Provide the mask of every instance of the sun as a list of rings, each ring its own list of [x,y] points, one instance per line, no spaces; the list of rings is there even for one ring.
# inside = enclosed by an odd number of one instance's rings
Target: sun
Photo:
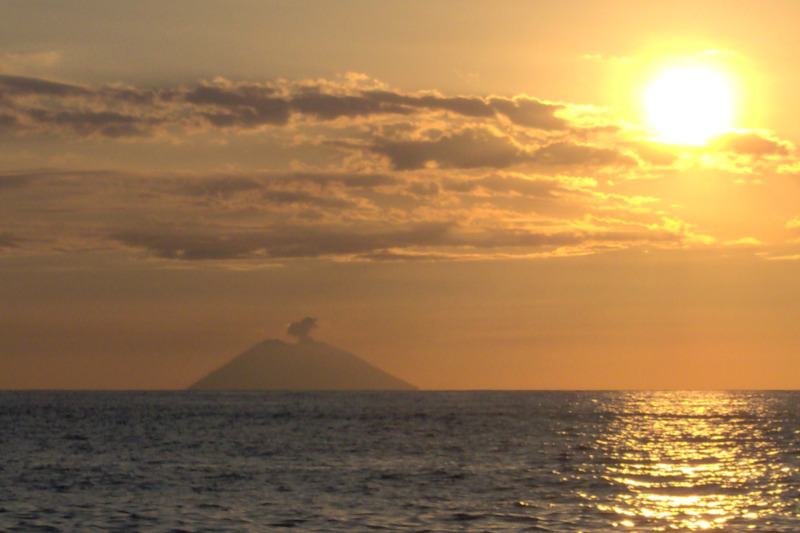
[[[669,143],[687,145],[702,145],[711,137],[722,133],[730,128],[733,116],[733,94],[731,82],[724,74],[709,68],[689,66],[670,68],[657,77],[648,88],[645,95],[645,106],[650,124],[655,128],[659,140]]]

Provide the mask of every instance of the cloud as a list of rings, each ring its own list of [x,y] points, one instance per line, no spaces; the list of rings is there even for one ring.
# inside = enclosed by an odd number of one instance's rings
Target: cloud
[[[510,98],[493,97],[488,99],[474,96],[444,96],[434,93],[418,94],[378,89],[362,90],[327,82],[297,87],[279,87],[269,84],[232,83],[225,80],[218,80],[212,84],[205,84],[187,91],[183,97],[186,102],[199,106],[212,106],[217,112],[202,112],[203,116],[213,124],[222,127],[247,126],[252,127],[262,124],[285,125],[292,115],[326,121],[344,117],[351,118],[377,116],[404,116],[425,112],[447,112],[464,117],[492,119],[501,114],[518,126],[546,130],[565,130],[569,128],[568,120],[555,116],[565,105],[551,104],[526,96]]]
[[[579,172],[588,175],[598,172],[687,165],[684,155],[674,149],[640,141],[630,126],[603,115],[600,109],[544,101],[524,94],[511,97],[464,95],[447,96],[432,91],[416,92],[393,90],[369,80],[333,80],[253,82],[234,82],[220,78],[190,86],[145,88],[119,84],[98,86],[80,85],[20,75],[0,75],[0,130],[28,139],[57,135],[70,141],[91,138],[106,142],[127,141],[170,142],[177,146],[200,139],[216,143],[214,152],[225,152],[220,147],[237,142],[236,135],[257,134],[271,152],[294,153],[299,161],[312,151],[337,174],[337,165],[346,161],[363,175],[348,180],[308,176],[306,181],[366,190],[399,185],[391,171],[534,168],[546,173]],[[710,148],[721,155],[706,159],[706,165],[742,172],[756,164],[748,159],[757,158],[764,164],[782,157],[785,171],[793,171],[794,145],[764,132],[740,132],[719,136]],[[296,192],[267,194],[263,199],[279,204],[347,205],[346,199]],[[435,185],[422,187],[419,183],[406,189],[413,196],[435,196]],[[314,168],[303,162],[296,167]],[[389,171],[377,173],[383,164]],[[256,158],[252,149],[247,157]],[[299,171],[294,180],[302,181]]]
[[[637,165],[636,159],[615,149],[563,141],[554,142],[543,146],[524,146],[511,137],[489,129],[469,128],[461,131],[445,134],[434,140],[403,140],[377,139],[371,150],[375,153],[386,156],[395,170],[412,170],[424,168],[431,164],[440,168],[487,168],[502,169],[517,165],[532,164],[547,166],[562,166],[633,167]]]
[[[346,188],[368,190],[384,187],[397,185],[402,182],[399,178],[387,174],[373,173],[324,172],[289,172],[291,173],[274,174],[274,179],[286,183],[312,183],[324,188],[336,184]]]
[[[361,95],[342,95],[326,94],[317,89],[315,90],[308,90],[291,98],[290,104],[293,110],[304,115],[308,115],[320,120],[331,120],[341,117],[364,117],[381,114],[390,115],[408,115],[414,112],[411,107],[384,102],[379,99]]]
[[[160,180],[159,184],[163,190],[170,193],[196,197],[217,198],[227,199],[238,195],[256,193],[260,196],[280,202],[282,192],[299,193],[296,187],[311,186],[323,191],[336,187],[364,191],[369,191],[383,187],[389,187],[401,184],[402,180],[388,174],[348,172],[319,172],[305,171],[303,172],[249,172],[242,174],[231,173],[205,176],[190,175],[185,177],[177,177],[167,180]],[[296,202],[301,199],[314,199],[307,193],[294,197]],[[4,177],[0,175],[0,187],[2,189]],[[8,180],[19,179],[15,176],[7,176]],[[289,200],[291,196],[286,196],[283,200]]]
[[[213,233],[210,228],[205,232],[175,229],[165,230],[130,230],[111,234],[110,238],[131,247],[145,250],[154,256],[164,259],[188,261],[256,259],[339,258],[366,259],[373,258],[384,259],[389,256],[408,258],[419,254],[444,256],[440,250],[450,250],[449,257],[454,259],[465,253],[522,250],[552,250],[565,247],[591,246],[593,242],[623,246],[639,243],[666,244],[680,243],[685,238],[682,234],[664,228],[606,231],[546,231],[527,229],[497,228],[473,226],[469,227],[449,222],[430,222],[397,229],[370,230],[364,228],[286,227],[278,226],[254,232]]]
[[[295,337],[298,341],[303,342],[310,340],[310,333],[317,325],[318,320],[313,317],[306,317],[301,320],[293,322],[288,326],[286,331],[289,336]]]
[[[506,194],[515,194],[524,196],[554,198],[560,193],[565,193],[569,191],[561,181],[547,178],[530,178],[517,175],[511,175],[491,174],[491,175],[475,179],[455,178],[444,178],[443,183],[444,190],[462,193],[474,193],[477,189]]]
[[[168,120],[154,111],[151,106],[153,92],[119,88],[92,88],[28,77],[0,75],[0,108],[5,107],[5,112],[0,113],[0,125],[23,131],[42,131],[87,137],[96,135],[113,139],[150,136],[155,128]],[[120,99],[137,104],[127,113],[120,111]],[[135,99],[132,94],[139,94]]]
[[[343,228],[333,229],[322,226],[287,226],[277,225],[258,231],[241,231],[225,233],[179,229],[159,230],[130,230],[111,233],[110,238],[126,245],[143,249],[160,258],[187,260],[221,260],[255,258],[283,259],[329,257],[356,255],[394,248],[421,247],[445,245],[449,243],[447,235],[452,223],[425,223],[399,229],[376,230],[363,228]]]
[[[251,176],[230,176],[218,177],[214,176],[203,179],[183,179],[175,180],[171,190],[190,196],[203,197],[214,197],[229,198],[235,195],[252,191],[260,191],[263,187],[263,183]]]
[[[445,169],[426,170],[399,174],[331,172],[247,172],[166,174],[44,170],[0,175],[0,202],[8,233],[4,253],[58,252],[65,250],[115,250],[169,261],[233,263],[274,263],[304,258],[377,261],[450,260],[518,255],[589,252],[599,247],[672,246],[687,242],[682,226],[667,224],[656,199],[645,203],[624,195],[600,193],[594,180],[562,176],[556,177],[499,171],[463,174]]]
[[[4,113],[0,113],[0,128],[5,128],[10,129],[18,125],[18,119],[13,115]]]
[[[738,198],[744,187],[733,172],[765,176],[751,193],[784,199],[779,172],[800,168],[793,145],[765,132],[740,132],[719,137],[713,147],[678,147],[642,141],[642,132],[595,109],[545,101],[526,96],[443,95],[433,91],[399,91],[368,81],[335,80],[239,82],[217,79],[188,86],[144,88],[125,85],[83,86],[29,77],[0,75],[0,127],[8,142],[5,155],[24,162],[20,170],[0,172],[0,207],[4,233],[0,242],[3,254],[79,252],[97,250],[174,262],[242,265],[275,264],[306,258],[342,261],[437,261],[593,253],[619,249],[733,245],[742,235],[723,232],[731,215],[707,197],[698,201],[697,184],[714,182],[714,199]],[[796,230],[793,226],[759,234],[763,221],[745,233],[767,244]],[[797,215],[787,207],[780,206],[783,222]]]
[[[399,114],[407,114],[416,109],[422,109],[446,111],[468,117],[480,117],[489,118],[495,116],[496,110],[484,99],[477,97],[445,97],[433,94],[421,95],[408,95],[386,90],[374,90],[364,92],[363,96],[369,100],[385,106],[391,106],[390,109],[396,109]]]
[[[668,167],[676,163],[681,158],[678,154],[654,143],[646,143],[641,142],[633,144],[632,148],[641,160],[652,165]]]
[[[10,189],[15,189],[24,187],[30,184],[32,177],[29,173],[23,173],[15,172],[13,173],[0,173],[0,194],[3,190]]]
[[[555,113],[566,106],[546,103],[527,96],[519,96],[511,99],[493,98],[489,101],[492,107],[505,116],[513,123],[517,125],[544,130],[567,130],[570,124],[566,119],[558,117]]]
[[[54,111],[39,109],[30,109],[27,115],[40,124],[67,128],[78,135],[85,136],[96,134],[105,137],[113,138],[134,137],[142,137],[149,136],[153,125],[157,125],[161,120],[154,118],[145,118],[109,111],[80,111],[76,112],[64,111]]]
[[[724,243],[729,246],[757,246],[765,244],[756,238],[750,237],[745,237],[731,241]]]
[[[353,95],[335,95],[322,93],[318,88],[313,91],[307,91],[291,99],[291,107],[302,113],[311,114],[323,119],[332,119],[344,116],[350,117],[383,114],[409,115],[419,110],[444,111],[467,117],[478,118],[494,118],[499,114],[508,118],[513,124],[544,130],[567,130],[570,123],[565,119],[556,116],[556,112],[566,107],[559,104],[551,104],[526,96],[510,98],[493,97],[488,99],[464,96],[448,97],[435,94],[407,94],[386,90],[369,90]]]
[[[279,205],[286,204],[290,204],[307,205],[328,208],[346,208],[354,205],[352,201],[342,198],[328,198],[319,196],[303,191],[287,191],[273,190],[271,191],[265,191],[262,196],[263,199]]]
[[[711,146],[721,151],[727,151],[742,155],[765,156],[787,156],[794,152],[794,148],[789,142],[781,140],[760,132],[751,131],[742,133],[730,133],[719,136],[712,140]]]
[[[153,136],[160,128],[173,129],[187,133],[198,127],[232,131],[288,126],[295,119],[308,123],[333,121],[342,117],[352,119],[381,118],[439,113],[497,123],[501,116],[517,126],[548,131],[569,129],[569,121],[556,115],[565,105],[543,102],[527,96],[486,98],[475,96],[444,96],[434,93],[407,93],[385,89],[363,88],[356,85],[326,80],[302,83],[280,82],[269,83],[233,82],[220,78],[191,87],[140,88],[120,85],[82,86],[32,77],[1,75],[0,80],[0,101],[6,109],[0,116],[0,125],[112,138]]]
[[[478,168],[482,167],[505,168],[528,160],[529,156],[524,149],[507,136],[500,135],[485,129],[471,128],[462,131],[443,135],[434,141],[397,141],[386,139],[378,139],[371,149],[376,153],[387,156],[395,170],[410,170],[423,168],[429,163],[433,163],[442,168]]]
[[[636,166],[637,162],[634,158],[615,149],[598,147],[590,145],[562,141],[549,144],[538,149],[531,157],[532,161],[539,164],[551,166],[574,165],[603,166]]]
[[[426,196],[430,197],[435,196],[441,191],[440,186],[434,182],[427,182],[415,181],[408,184],[406,190],[412,195],[425,197]]]
[[[91,90],[79,86],[36,78],[31,77],[8,75],[0,75],[0,96],[18,95],[27,96],[37,96],[41,95],[54,96],[86,96],[92,94]]]
[[[284,125],[288,123],[290,116],[290,106],[286,99],[275,96],[279,90],[269,85],[243,84],[233,85],[226,84],[222,85],[201,85],[190,90],[183,94],[183,100],[196,106],[195,112],[213,125],[221,128],[234,127],[255,127],[263,125]]]
[[[21,244],[21,240],[12,233],[8,232],[0,232],[0,249],[9,248],[16,248]]]

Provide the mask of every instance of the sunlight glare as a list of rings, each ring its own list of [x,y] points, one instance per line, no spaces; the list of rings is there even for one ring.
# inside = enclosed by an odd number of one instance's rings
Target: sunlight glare
[[[776,477],[789,479],[763,458],[772,453],[770,442],[756,427],[721,422],[738,419],[749,409],[746,400],[723,393],[643,393],[637,398],[633,398],[625,411],[631,415],[617,419],[610,429],[605,451],[610,459],[606,466],[605,478],[626,488],[616,496],[614,504],[605,508],[625,518],[619,524],[640,527],[644,524],[665,526],[660,530],[701,531],[727,529],[744,515],[755,521],[777,510],[769,509],[761,492],[740,490],[755,483],[768,484]]]
[[[730,127],[733,115],[733,96],[730,81],[722,74],[712,69],[697,67],[673,67],[662,74],[649,86],[645,96],[646,111],[650,122],[657,132],[661,141],[675,144],[692,145],[702,145],[711,137],[722,133]]]

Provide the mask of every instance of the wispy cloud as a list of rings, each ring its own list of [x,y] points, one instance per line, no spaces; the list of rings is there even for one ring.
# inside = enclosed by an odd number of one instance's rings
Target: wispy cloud
[[[765,196],[772,181],[796,179],[790,169],[799,167],[794,145],[768,132],[734,132],[718,137],[706,147],[676,147],[649,141],[640,130],[583,106],[541,100],[525,95],[508,97],[397,91],[363,77],[310,81],[236,82],[220,79],[187,87],[140,88],[122,85],[89,86],[4,74],[0,78],[0,130],[9,137],[52,139],[77,151],[86,142],[102,153],[127,146],[141,163],[132,170],[88,170],[64,164],[51,168],[0,172],[1,248],[4,253],[72,252],[86,250],[116,250],[173,261],[270,261],[312,257],[340,260],[446,260],[538,255],[584,254],[631,247],[737,246],[770,242],[763,234],[715,234],[721,225],[707,217],[708,205],[694,205],[683,190],[705,172],[712,172],[723,186],[717,197],[734,194],[742,172],[758,174]],[[213,150],[222,154],[220,170],[166,172],[146,163],[151,153],[188,145],[190,156]],[[259,166],[240,164],[239,154],[261,150],[290,154],[279,164],[265,156]],[[715,208],[716,217],[736,216]]]

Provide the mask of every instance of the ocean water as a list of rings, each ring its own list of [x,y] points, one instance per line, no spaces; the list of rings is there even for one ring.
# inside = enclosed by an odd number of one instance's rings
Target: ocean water
[[[345,532],[378,531],[440,532],[493,531],[727,531],[788,532],[800,529],[800,392],[439,392],[327,393],[73,392],[0,392],[0,531],[145,531],[149,532],[296,531]]]

